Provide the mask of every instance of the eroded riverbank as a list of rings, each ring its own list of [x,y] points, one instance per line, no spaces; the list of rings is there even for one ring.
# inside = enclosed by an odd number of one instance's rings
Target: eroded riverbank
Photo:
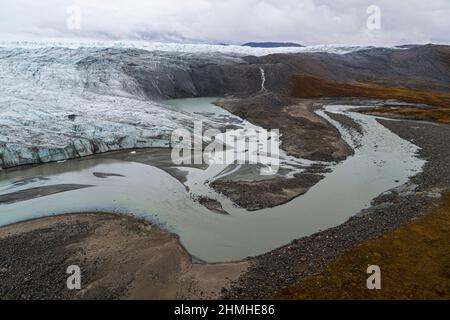
[[[56,184],[68,184],[93,185],[88,188],[59,193],[0,206],[0,223],[6,224],[49,215],[70,212],[109,212],[131,214],[147,219],[167,230],[180,236],[181,242],[193,256],[201,260],[211,262],[238,261],[247,257],[259,255],[284,245],[294,239],[339,225],[370,205],[371,200],[384,191],[401,185],[420,170],[423,162],[416,158],[417,147],[401,139],[378,123],[371,116],[355,114],[349,111],[350,107],[325,107],[330,112],[344,113],[362,123],[367,133],[361,137],[362,147],[355,149],[355,155],[340,163],[333,165],[322,180],[305,194],[279,206],[260,210],[250,213],[242,208],[236,208],[233,202],[208,187],[208,181],[224,170],[227,166],[201,168],[168,166],[172,171],[183,172],[178,180],[160,168],[143,163],[152,157],[140,156],[141,150],[130,152],[120,160],[104,156],[36,167],[3,175],[1,188],[3,195],[38,187],[44,187]],[[211,212],[194,198],[205,195],[220,202],[227,215]],[[352,133],[340,128],[348,144],[353,145]],[[23,181],[34,177],[42,177],[27,185],[17,185],[17,181]],[[141,162],[123,161],[127,157],[136,157]],[[52,173],[52,167],[56,165],[57,171]]]
[[[324,272],[304,279],[300,283],[279,292],[276,299],[352,300],[450,300],[450,194],[446,193],[443,197],[439,207],[428,214],[377,239],[366,242],[346,252],[330,264]],[[367,274],[363,266],[378,265],[382,271],[382,290],[369,290],[363,285],[367,279]]]
[[[450,126],[432,123],[412,121],[393,121],[385,119],[379,119],[381,123],[400,136],[409,141],[413,142],[421,148],[420,157],[427,160],[422,172],[411,178],[410,182],[400,188],[396,188],[382,194],[373,201],[372,206],[337,227],[322,231],[311,236],[300,238],[285,246],[255,258],[251,260],[251,267],[233,286],[231,290],[225,293],[224,297],[231,299],[250,299],[271,298],[281,290],[299,282],[309,276],[320,273],[333,261],[347,251],[369,240],[376,239],[428,213],[440,204],[441,193],[450,191],[450,170],[448,164],[450,160],[450,150],[447,143],[450,138]],[[361,267],[365,271],[366,265]],[[365,282],[360,285],[365,286]]]
[[[0,143],[0,167],[55,161],[63,161],[42,166],[0,172],[0,225],[40,218],[1,228],[8,232],[0,242],[3,248],[1,275],[10,293],[28,299],[15,283],[39,296],[39,286],[51,297],[53,279],[59,287],[65,283],[60,266],[67,261],[86,262],[90,293],[101,298],[144,297],[167,297],[161,288],[166,288],[168,297],[218,297],[218,287],[229,287],[222,273],[208,285],[215,289],[205,295],[182,287],[174,292],[173,278],[183,284],[186,277],[193,280],[193,288],[202,288],[197,275],[192,275],[190,259],[213,262],[245,259],[251,266],[232,287],[221,293],[226,298],[268,298],[282,288],[317,272],[341,253],[367,240],[384,234],[426,212],[437,203],[441,191],[448,187],[448,134],[445,127],[427,127],[421,123],[394,122],[356,114],[338,106],[321,110],[322,105],[373,105],[362,101],[364,95],[350,103],[323,100],[295,103],[286,94],[307,98],[321,86],[310,78],[293,93],[290,75],[309,75],[340,82],[376,81],[389,85],[410,85],[419,88],[448,88],[447,48],[437,45],[405,50],[375,48],[341,56],[328,54],[274,55],[259,58],[185,53],[177,54],[115,48],[73,50],[68,48],[4,49],[2,111],[4,140]],[[151,147],[170,147],[169,135],[176,128],[190,128],[192,117],[206,119],[209,127],[230,128],[251,125],[282,129],[285,162],[279,176],[263,179],[249,167],[175,166],[165,163],[167,156],[162,151],[135,149],[72,161],[66,159],[119,149]],[[242,112],[240,120],[230,114],[218,117],[207,108],[192,113],[174,110],[153,101],[170,97],[221,96],[226,94],[247,98],[236,100],[234,113]],[[68,212],[104,212],[133,215],[153,222],[153,231],[133,220],[122,224],[120,216],[87,215],[47,217]],[[149,291],[140,289],[129,274],[146,284],[149,278],[157,280]],[[107,277],[96,283],[104,275],[95,272],[97,264],[107,271]],[[128,247],[113,245],[115,238],[132,246]],[[331,92],[346,86],[331,82]],[[276,102],[268,92],[284,97]],[[315,97],[330,97],[329,91],[320,93]],[[241,271],[230,271],[234,281]],[[175,255],[167,257],[162,247]],[[385,98],[385,90],[375,97]],[[315,179],[306,179],[305,174],[312,174]],[[421,174],[423,159],[428,161]],[[117,273],[110,265],[119,265]],[[13,278],[16,269],[20,278]]]
[[[316,274],[321,271],[332,261],[341,254],[361,243],[388,233],[399,226],[407,223],[422,215],[439,203],[439,192],[445,189],[449,190],[450,173],[447,165],[450,160],[450,150],[446,148],[450,130],[448,126],[426,123],[380,120],[391,130],[403,137],[421,146],[420,156],[427,160],[423,172],[413,177],[409,185],[416,185],[416,191],[412,193],[411,188],[397,188],[378,197],[371,207],[362,214],[354,217],[340,226],[306,237],[294,241],[288,245],[249,260],[249,266],[245,273],[229,267],[236,264],[226,264],[226,270],[233,270],[232,275],[242,275],[230,289],[229,282],[223,283],[222,272],[217,274],[218,287],[223,284],[226,289],[219,294],[226,298],[269,298],[284,287],[291,285],[312,274]],[[41,219],[1,228],[0,235],[9,237],[0,239],[1,244],[14,248],[25,248],[31,243],[38,242],[37,246],[42,245],[42,251],[38,251],[30,256],[38,259],[31,264],[42,263],[41,257],[47,254],[57,257],[54,247],[65,248],[81,248],[79,236],[83,237],[87,229],[75,221],[83,222],[90,221],[104,224],[109,219],[120,221],[121,217],[102,218],[102,215],[93,214],[87,215],[67,216]],[[40,288],[47,288],[41,280],[66,282],[62,273],[58,276],[47,272],[39,267],[35,271],[47,274],[47,278],[39,277],[38,281],[26,283],[19,282],[11,292],[23,293],[20,288],[36,294]],[[125,291],[115,291],[109,288],[99,287],[95,290],[89,290],[85,297],[113,298],[126,297]],[[165,241],[158,241],[159,237],[148,237],[142,242],[151,247],[163,245],[170,235],[160,235]],[[110,257],[122,266],[120,274],[135,271],[116,254]],[[122,230],[122,241],[127,244],[135,235],[135,228],[126,228]],[[157,268],[143,256],[141,262],[147,265],[148,274],[154,275]],[[99,248],[110,253],[115,247],[104,243]],[[99,233],[99,237],[106,237],[113,232],[110,227]],[[12,275],[4,266],[1,275],[5,280]],[[93,261],[87,260],[86,271],[95,270]],[[186,298],[192,297],[206,298],[194,290],[194,294],[182,296]],[[9,255],[10,259],[23,262],[17,254]],[[29,273],[28,264],[23,264],[23,272]],[[171,238],[171,247],[180,247]],[[20,237],[10,237],[17,234],[18,230],[23,233]],[[9,278],[9,283],[13,284],[16,278]],[[168,281],[168,278],[160,277],[161,282]],[[164,255],[166,247],[158,252]],[[31,233],[26,233],[36,229],[41,231]],[[21,279],[28,279],[19,272]],[[206,283],[208,289],[214,286]],[[160,291],[161,297],[167,297]],[[95,259],[97,253],[90,257]],[[185,252],[181,255],[186,259]],[[158,277],[164,274],[156,273]],[[66,240],[62,241],[63,234]]]
[[[353,177],[362,177],[354,161],[361,157],[361,174],[370,172],[371,164],[376,175],[387,178],[392,188],[406,183],[421,167],[420,160],[402,177],[398,176],[398,167],[404,167],[407,153],[414,159],[418,149],[375,123],[380,122],[402,137],[409,131],[408,127],[417,124],[371,118],[364,115],[348,115],[346,110],[333,107],[321,115],[335,122],[348,143],[356,148],[354,156],[339,164],[316,186],[305,195],[277,208],[261,210],[253,213],[235,208],[224,199],[225,207],[231,215],[220,215],[211,212],[190,197],[182,183],[192,182],[192,173],[204,171],[206,167],[174,168],[166,163],[168,157],[167,150],[141,150],[118,152],[58,164],[59,176],[52,175],[53,164],[35,167],[40,170],[39,178],[27,182],[46,184],[68,179],[84,177],[86,183],[94,179],[96,187],[104,190],[101,197],[90,189],[85,189],[92,197],[83,196],[83,206],[74,211],[90,212],[89,205],[98,210],[107,208],[98,205],[103,196],[106,204],[113,199],[117,213],[139,213],[138,210],[130,209],[129,205],[141,201],[145,208],[161,208],[164,212],[177,210],[177,206],[183,207],[183,215],[172,214],[163,216],[159,213],[146,211],[142,216],[152,221],[166,221],[165,228],[179,234],[181,242],[191,255],[205,259],[194,252],[206,253],[209,247],[213,252],[237,252],[245,259],[245,250],[260,248],[262,254],[248,260],[249,267],[245,273],[237,273],[232,286],[219,281],[225,288],[223,292],[214,291],[214,297],[220,295],[227,298],[268,298],[280,289],[321,270],[338,255],[359,243],[386,233],[428,210],[437,200],[438,193],[419,188],[410,183],[383,195],[370,205],[370,200],[391,187],[372,177],[367,177],[366,188],[372,183],[372,193],[366,205],[363,199],[349,207],[348,200],[360,196],[361,184],[355,184],[351,189],[343,190],[342,180],[348,182]],[[68,212],[67,204],[73,208],[79,203],[76,193],[82,190],[46,196],[40,201],[25,201],[15,208],[22,210],[28,205],[32,219],[39,210],[46,215],[58,212],[48,212],[50,206],[54,211],[58,203],[62,204],[61,213]],[[424,148],[439,134],[445,133],[445,127],[434,126],[435,131],[426,128],[414,129],[422,139],[418,145]],[[389,135],[389,139],[379,137],[375,139],[371,132],[364,132],[371,139],[363,141],[360,130],[366,126],[362,119],[370,119],[372,130]],[[438,158],[430,155],[436,154],[436,150],[422,150],[421,156],[430,162],[424,169],[435,173]],[[395,170],[379,175],[385,169],[386,153],[389,153],[389,162]],[[173,181],[171,192],[161,186],[161,181]],[[24,179],[12,179],[21,188],[29,188]],[[289,245],[264,253],[302,236],[307,236],[293,242]],[[236,244],[224,251],[220,247],[228,242]],[[23,175],[26,170],[12,171],[16,178]],[[334,200],[324,205],[323,198],[332,195]],[[403,153],[397,154],[385,149],[393,147]],[[196,225],[200,224],[200,229],[191,229],[189,220]],[[52,219],[35,220],[51,225]],[[4,244],[9,245],[15,241],[7,237]],[[2,216],[12,213],[10,205]],[[124,265],[123,273],[129,269],[134,272],[132,267]],[[148,181],[155,181],[155,185],[149,189]],[[186,200],[193,210],[186,211]],[[156,196],[156,192],[162,189],[166,192]],[[204,232],[206,226],[211,229],[212,233]],[[416,143],[413,137],[407,136],[409,141]],[[330,220],[337,227],[329,228]],[[119,207],[128,205],[127,212]],[[118,294],[113,293],[113,297],[126,297]],[[364,214],[355,216],[362,208]],[[37,176],[31,171],[28,178]],[[422,186],[421,180],[412,180]],[[149,204],[148,199],[159,200]],[[424,136],[422,130],[431,132]],[[158,162],[158,169],[151,166]],[[160,179],[155,179],[154,173],[159,175]],[[194,295],[186,295],[186,297],[201,297]],[[60,242],[55,234],[55,243]],[[427,177],[429,173],[424,172],[423,177]],[[146,184],[135,183],[144,180]],[[22,238],[31,241],[27,235]],[[226,266],[240,266],[234,263]],[[115,188],[119,193],[111,193]],[[339,204],[347,204],[338,209]],[[328,182],[335,180],[337,185]],[[445,175],[441,181],[445,184]],[[128,162],[128,169],[123,171]]]
[[[180,243],[177,236],[163,231],[145,221],[117,215],[96,213],[88,214],[65,215],[34,220],[0,228],[0,283],[0,299],[213,299],[219,297],[223,288],[245,271],[248,265],[246,262],[230,264],[193,264],[189,254]],[[66,286],[67,268],[71,265],[77,265],[81,268],[82,290],[69,291]]]

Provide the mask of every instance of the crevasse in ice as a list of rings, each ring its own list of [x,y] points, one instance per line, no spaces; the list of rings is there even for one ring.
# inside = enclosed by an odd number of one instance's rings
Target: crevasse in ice
[[[148,98],[148,89],[127,73],[125,68],[132,60],[123,58],[139,54],[135,52],[126,52],[122,49],[92,48],[71,49],[62,47],[32,48],[21,48],[5,47],[0,49],[0,169],[19,165],[62,160],[112,150],[142,147],[168,147],[171,133],[174,129],[193,126],[190,116],[168,108]],[[166,69],[179,69],[188,68],[188,60],[180,57],[157,54],[150,55],[147,51],[147,57],[144,63],[151,78],[153,70],[155,76],[166,76]],[[156,82],[149,81],[149,86],[157,86]]]
[[[190,73],[192,66],[244,64],[242,57],[246,55],[258,56],[278,52],[307,52],[314,51],[342,53],[363,49],[363,47],[335,46],[322,46],[298,48],[274,48],[266,49],[235,46],[173,44],[137,42],[92,43],[58,42],[19,42],[15,43],[0,43],[0,169],[26,164],[63,160],[113,150],[143,147],[168,147],[171,133],[175,129],[192,127],[192,120],[190,116],[156,102],[160,98],[199,95]],[[257,86],[261,86],[260,79],[255,78]],[[216,70],[216,77],[220,76],[222,70]],[[207,84],[209,79],[203,79]]]

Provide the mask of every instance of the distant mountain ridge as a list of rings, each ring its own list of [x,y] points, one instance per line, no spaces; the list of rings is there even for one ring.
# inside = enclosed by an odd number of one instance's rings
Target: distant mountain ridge
[[[257,48],[268,48],[287,47],[303,47],[303,46],[297,43],[289,42],[250,42],[242,44],[242,46]]]

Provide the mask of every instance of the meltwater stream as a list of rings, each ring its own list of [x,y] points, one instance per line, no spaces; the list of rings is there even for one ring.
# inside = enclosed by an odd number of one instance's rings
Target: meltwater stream
[[[356,149],[355,155],[334,166],[325,178],[303,195],[286,204],[274,208],[251,212],[233,206],[230,201],[216,195],[230,215],[221,215],[213,213],[193,200],[183,184],[163,170],[145,164],[100,158],[53,163],[20,170],[0,172],[0,196],[32,188],[56,185],[79,185],[85,188],[0,205],[0,225],[56,214],[83,212],[113,212],[134,215],[145,218],[180,236],[180,240],[189,252],[197,258],[209,262],[233,261],[264,253],[288,243],[293,239],[308,235],[340,224],[370,205],[371,200],[384,191],[406,183],[409,178],[421,170],[424,162],[416,157],[418,147],[400,138],[378,123],[374,117],[351,112],[349,106],[326,106],[328,112],[346,114],[362,125],[364,133],[359,139],[360,147]],[[191,112],[198,117],[213,117],[236,124],[245,122],[212,105],[213,99],[199,99],[168,102],[174,108],[192,107]],[[200,185],[196,191],[214,193],[200,181],[219,173],[223,168],[204,171],[198,169],[178,168],[188,172],[186,185]],[[326,116],[322,110],[318,113],[337,126],[350,145],[354,144],[353,135]],[[307,163],[299,159],[298,163]]]

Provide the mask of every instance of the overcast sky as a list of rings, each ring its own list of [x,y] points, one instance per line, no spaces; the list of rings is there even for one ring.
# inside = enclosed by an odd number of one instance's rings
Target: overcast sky
[[[450,43],[450,0],[240,0],[0,0],[0,40],[28,40],[60,37],[69,38],[129,39],[143,36],[148,39],[175,38],[188,42],[196,40],[211,43],[223,43],[238,44],[249,41],[293,41],[303,44],[365,44],[384,45],[415,43]],[[381,10],[381,29],[368,29],[367,24],[368,15],[367,8],[371,5],[377,5]],[[80,10],[80,19],[78,24],[77,9],[71,10],[74,3]]]

